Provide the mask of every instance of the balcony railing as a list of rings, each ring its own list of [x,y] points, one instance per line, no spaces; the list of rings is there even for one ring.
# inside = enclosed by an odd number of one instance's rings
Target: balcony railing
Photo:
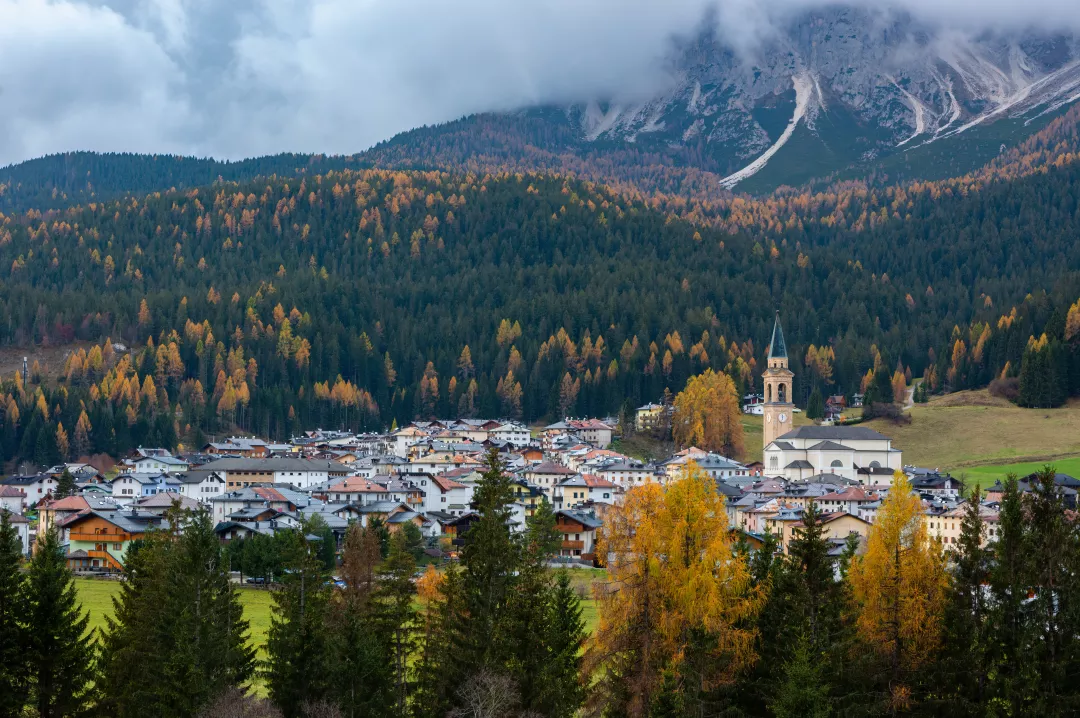
[[[585,548],[584,541],[576,540],[572,540],[568,541],[562,541],[562,549],[567,550],[582,550]]]
[[[71,531],[69,534],[69,540],[96,543],[120,543],[129,540],[130,536],[126,534],[99,534]]]

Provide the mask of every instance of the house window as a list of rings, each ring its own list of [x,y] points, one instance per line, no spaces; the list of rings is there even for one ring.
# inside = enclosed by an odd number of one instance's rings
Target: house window
[[[833,468],[843,468],[843,462],[840,460],[835,460],[831,462],[830,466]]]
[[[122,546],[122,544],[118,543],[114,543],[113,546],[113,550],[117,551],[121,550]]]
[[[774,469],[779,467],[778,466],[778,457],[776,456],[771,456],[770,459],[770,468]]]

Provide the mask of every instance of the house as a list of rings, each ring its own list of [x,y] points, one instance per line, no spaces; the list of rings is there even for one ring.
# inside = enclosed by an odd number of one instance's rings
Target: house
[[[530,431],[524,425],[514,422],[510,422],[499,426],[490,431],[488,435],[490,439],[511,444],[515,446],[524,446],[529,444],[532,439]]]
[[[213,509],[213,519],[218,522],[224,521],[227,516],[246,508],[270,507],[284,513],[293,513],[313,503],[310,497],[283,486],[262,485],[247,487],[210,498]]]
[[[21,514],[26,508],[26,495],[25,491],[17,486],[5,485],[0,484],[0,510],[6,510],[13,514]]]
[[[764,414],[764,408],[765,398],[763,394],[757,393],[751,393],[743,396],[742,405],[743,414],[756,415],[760,416]]]
[[[713,479],[727,481],[736,478],[744,478],[749,479],[750,473],[748,469],[740,463],[716,453],[710,453],[694,460],[700,470]]]
[[[524,513],[526,517],[531,517],[539,505],[548,501],[548,497],[542,488],[531,482],[521,477],[512,479],[512,490],[515,503],[520,504],[523,508]]]
[[[529,482],[541,488],[550,501],[553,496],[554,488],[558,483],[577,473],[563,466],[550,461],[545,461],[538,464],[526,466],[519,471],[519,475]]]
[[[904,471],[911,480],[912,489],[918,494],[936,497],[957,499],[961,496],[964,483],[948,474],[942,474],[936,470],[923,469],[915,467],[905,467]]]
[[[183,484],[178,479],[167,474],[155,475],[131,473],[118,475],[111,483],[113,498],[119,501],[131,501],[144,496],[151,496],[160,492],[169,491],[181,492]]]
[[[267,443],[257,438],[241,437],[231,437],[222,442],[211,442],[202,447],[201,452],[213,455],[220,455],[239,456],[245,458],[266,458],[269,454],[269,448]]]
[[[902,468],[901,450],[892,448],[891,439],[867,427],[855,426],[802,426],[787,432],[766,444],[763,453],[766,475],[793,481],[807,480],[813,475],[828,472],[856,481],[860,480],[859,469],[864,467],[890,473]],[[867,480],[863,483],[879,483]]]
[[[656,471],[652,466],[639,462],[628,460],[610,464],[597,469],[595,474],[605,480],[617,485],[625,490],[635,486],[657,480]]]
[[[473,497],[473,486],[454,481],[441,475],[434,475],[424,488],[425,492],[423,507],[423,511],[441,511],[456,515],[462,515],[468,511]]]
[[[1067,508],[1075,510],[1077,506],[1077,494],[1080,489],[1080,480],[1065,474],[1057,473],[1054,477],[1054,483],[1057,491],[1062,497],[1063,502]],[[999,479],[994,485],[986,490],[985,498],[988,503],[1001,503],[1004,493],[1004,485]],[[1033,473],[1018,480],[1017,485],[1019,493],[1027,493],[1032,491],[1037,479],[1037,474]]]
[[[416,425],[410,425],[391,433],[393,444],[393,452],[396,456],[404,458],[408,457],[410,447],[418,443],[427,437],[427,433],[421,430]]]
[[[135,502],[132,507],[139,510],[163,514],[177,505],[181,510],[196,511],[206,507],[198,501],[179,493],[167,492],[162,492],[151,496],[144,497]]]
[[[591,562],[595,561],[596,531],[604,524],[591,512],[572,510],[558,510],[555,515],[556,521],[556,532],[563,534],[559,555]]]
[[[287,457],[261,458],[223,458],[204,465],[200,469],[215,472],[225,478],[227,490],[233,490],[254,484],[270,483],[288,485],[301,489],[325,482],[331,479],[344,478],[352,473],[349,468],[338,462]]]
[[[126,552],[132,543],[143,538],[148,530],[162,527],[165,521],[160,514],[136,509],[126,509],[114,511],[88,511],[77,515],[68,520],[64,526],[69,538],[67,560],[69,568],[76,569],[122,570]]]
[[[181,493],[187,497],[203,503],[209,503],[210,499],[226,492],[226,481],[218,472],[201,468],[196,470],[188,470],[176,476],[181,485]]]
[[[21,489],[25,495],[25,504],[27,508],[34,507],[43,499],[52,494],[57,485],[57,477],[49,474],[36,474],[32,475],[22,475],[7,477],[1,484]]]
[[[3,507],[0,507],[0,514],[7,516],[9,522],[14,528],[20,541],[22,556],[29,556],[30,552],[30,547],[29,538],[30,534],[29,527],[29,520],[20,513],[11,511]]]
[[[642,432],[654,430],[660,425],[665,408],[662,404],[654,403],[648,403],[637,408],[635,412],[635,429]]]
[[[859,516],[861,507],[866,504],[877,502],[880,498],[876,495],[857,487],[850,487],[840,491],[836,491],[819,496],[816,500],[817,505],[823,513],[844,512]]]
[[[38,512],[37,537],[41,538],[55,525],[60,529],[61,541],[66,540],[65,524],[72,516],[93,510],[100,511],[114,511],[120,509],[119,505],[111,496],[105,497],[96,497],[80,495],[74,495],[56,500],[47,500],[39,505]]]
[[[619,486],[612,482],[595,475],[587,474],[580,474],[566,478],[555,486],[552,495],[552,501],[556,509],[575,509],[586,503],[598,503],[611,504],[615,503],[616,496],[622,493]]]
[[[142,456],[131,461],[132,473],[141,474],[159,475],[163,473],[178,473],[187,471],[189,467],[188,461],[169,455],[155,455],[151,456]]]
[[[391,500],[391,495],[386,485],[360,477],[350,477],[335,483],[331,483],[326,490],[326,497],[328,501],[336,503],[351,503],[361,505]]]

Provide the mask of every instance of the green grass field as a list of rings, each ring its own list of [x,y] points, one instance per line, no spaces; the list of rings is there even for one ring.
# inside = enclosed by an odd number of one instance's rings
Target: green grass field
[[[112,597],[119,595],[121,585],[120,581],[85,578],[76,578],[76,587],[84,608],[88,611],[90,618],[89,628],[105,630],[105,617],[113,615]],[[265,647],[266,635],[270,626],[270,609],[271,605],[270,592],[265,590],[248,588],[241,588],[240,595],[245,617],[250,623],[250,636],[253,643],[257,648],[259,660],[265,658]]]
[[[903,463],[948,471],[957,476],[963,473],[988,478],[991,483],[1011,469],[1004,467],[1016,464],[1040,466],[1048,462],[1066,466],[1064,462],[1080,457],[1080,400],[1056,409],[1033,409],[1021,408],[981,390],[960,392],[937,398],[925,405],[917,405],[910,410],[911,423],[898,425],[884,420],[875,420],[864,424],[893,438],[893,446],[903,450]]]
[[[976,483],[984,489],[1005,478],[1008,473],[1015,473],[1019,478],[1041,470],[1048,462],[1057,472],[1080,478],[1080,458],[1058,460],[981,466],[959,469],[954,475],[964,477],[967,481]]]

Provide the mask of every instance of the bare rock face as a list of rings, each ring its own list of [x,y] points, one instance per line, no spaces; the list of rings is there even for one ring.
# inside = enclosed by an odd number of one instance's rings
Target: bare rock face
[[[584,141],[618,141],[667,147],[702,146],[728,176],[723,185],[733,187],[766,166],[793,137],[814,137],[835,151],[836,162],[867,160],[960,136],[974,128],[1008,119],[1022,127],[1080,98],[1080,46],[1074,37],[991,34],[974,36],[937,27],[924,27],[909,17],[839,7],[795,18],[752,51],[736,52],[711,31],[679,47],[672,58],[670,86],[647,102],[593,101],[567,109],[567,119],[579,127]],[[816,171],[822,175],[836,168],[823,165]]]

